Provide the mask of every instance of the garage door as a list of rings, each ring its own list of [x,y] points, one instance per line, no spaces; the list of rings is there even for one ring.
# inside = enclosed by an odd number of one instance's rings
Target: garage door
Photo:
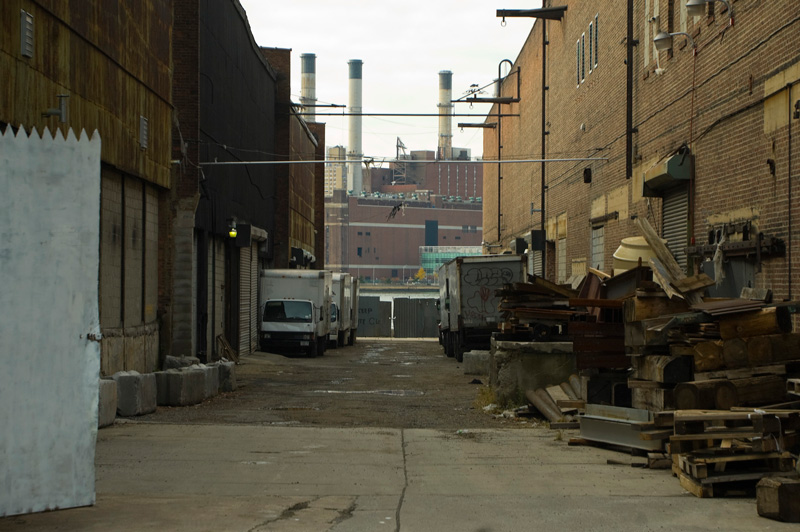
[[[662,235],[667,241],[667,246],[684,272],[687,267],[687,258],[685,249],[688,244],[688,187],[681,186],[664,193],[662,223],[663,231]]]

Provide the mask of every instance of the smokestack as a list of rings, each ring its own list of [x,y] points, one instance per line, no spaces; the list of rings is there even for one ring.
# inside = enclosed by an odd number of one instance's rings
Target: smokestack
[[[301,62],[301,93],[300,102],[303,107],[303,111],[305,114],[305,120],[310,123],[315,122],[315,112],[316,96],[315,91],[316,79],[315,54],[307,53],[300,56]]]
[[[452,71],[439,71],[439,101],[438,105],[439,111],[439,125],[438,158],[448,160],[452,159],[452,115],[453,111],[452,96]]]
[[[363,190],[363,177],[361,160],[363,156],[362,149],[362,109],[362,60],[354,59],[348,62],[349,68],[349,111],[351,115],[349,121],[349,136],[347,158],[353,160],[359,160],[348,165],[348,189],[357,195]]]

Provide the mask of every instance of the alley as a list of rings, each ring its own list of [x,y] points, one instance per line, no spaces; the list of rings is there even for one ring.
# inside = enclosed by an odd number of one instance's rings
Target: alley
[[[500,531],[570,529],[575,530],[655,530],[668,527],[679,530],[789,530],[792,526],[758,518],[753,499],[699,499],[684,491],[668,471],[628,467],[639,458],[596,448],[567,446],[568,432],[553,431],[531,420],[495,419],[480,408],[480,387],[451,359],[445,357],[436,341],[360,341],[356,346],[330,351],[322,358],[287,357],[259,352],[239,364],[240,389],[189,408],[159,408],[156,414],[118,421],[97,434],[97,503],[90,507],[0,519],[0,531],[76,530],[307,531]]]

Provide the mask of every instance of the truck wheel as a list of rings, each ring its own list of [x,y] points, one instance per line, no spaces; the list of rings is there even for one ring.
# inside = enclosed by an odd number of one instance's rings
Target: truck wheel
[[[352,330],[351,330],[349,335],[348,344],[350,346],[354,345],[356,333]]]
[[[337,347],[344,347],[345,343],[345,333],[342,331],[340,331],[337,336]]]
[[[454,354],[456,361],[460,363],[463,362],[464,349],[459,340],[457,335],[454,340]]]
[[[320,357],[324,356],[325,351],[326,347],[326,343],[323,341],[318,341],[317,344],[317,351],[316,355]]]
[[[307,356],[312,358],[316,356],[317,355],[318,347],[318,342],[314,341],[312,341],[308,347],[307,352]]]
[[[452,358],[454,355],[454,335],[451,333],[445,333],[443,346],[444,344],[445,353],[448,358]]]

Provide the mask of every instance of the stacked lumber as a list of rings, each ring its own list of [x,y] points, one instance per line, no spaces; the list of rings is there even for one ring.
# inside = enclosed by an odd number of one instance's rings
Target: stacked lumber
[[[709,497],[720,496],[733,489],[752,490],[762,478],[775,476],[786,477],[796,477],[796,459],[788,450],[800,444],[800,411],[722,411],[684,410],[674,412],[674,433],[669,439],[669,451],[673,460],[673,472],[680,480],[681,486],[698,497]]]
[[[499,309],[504,322],[499,326],[503,334],[515,335],[520,338],[532,341],[548,341],[567,334],[566,324],[578,316],[586,314],[585,310],[572,308],[569,299],[578,297],[578,293],[570,288],[556,284],[536,276],[529,276],[531,282],[508,284],[496,292],[500,298]]]
[[[633,372],[629,384],[633,392],[633,407],[655,410],[672,409],[728,409],[734,406],[760,406],[782,403],[787,395],[787,377],[800,368],[800,334],[791,332],[792,326],[789,305],[767,307],[764,303],[733,299],[699,303],[689,307],[680,299],[660,299],[651,293],[637,291],[637,296],[625,301],[625,346],[632,359]],[[671,313],[654,316],[658,311]]]
[[[630,358],[632,372],[627,384],[631,390],[633,408],[650,410],[656,412],[674,408],[673,388],[678,383],[692,380],[694,375],[693,359],[691,354],[670,353],[670,342],[674,342],[674,334],[670,336],[672,316],[681,315],[690,309],[683,299],[670,299],[664,291],[652,285],[643,285],[636,291],[635,296],[625,300],[623,310],[625,333],[624,346]]]

